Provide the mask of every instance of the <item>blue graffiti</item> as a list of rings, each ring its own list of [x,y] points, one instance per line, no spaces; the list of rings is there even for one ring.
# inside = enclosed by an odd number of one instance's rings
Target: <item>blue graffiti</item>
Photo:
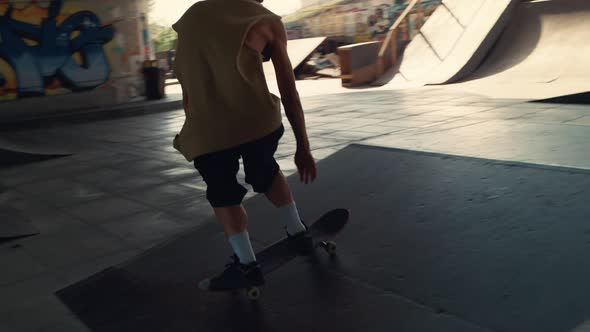
[[[0,58],[4,59],[15,71],[17,82],[17,93],[19,98],[23,97],[44,95],[46,85],[56,79],[60,81],[63,87],[76,91],[93,89],[109,80],[111,66],[102,46],[113,39],[115,30],[112,25],[102,26],[99,18],[91,11],[82,11],[74,14],[65,19],[60,26],[56,22],[62,6],[62,0],[52,0],[48,9],[48,17],[43,19],[40,26],[15,20],[11,17],[14,9],[11,4],[4,15],[0,17]],[[24,39],[34,40],[38,45],[28,46]],[[0,86],[6,85],[6,79],[0,72]],[[73,56],[77,52],[82,60],[80,65]],[[72,35],[76,31],[80,32],[74,39]]]

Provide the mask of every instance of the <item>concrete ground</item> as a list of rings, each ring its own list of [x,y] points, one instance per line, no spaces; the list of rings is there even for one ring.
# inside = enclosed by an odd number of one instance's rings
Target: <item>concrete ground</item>
[[[128,260],[170,238],[204,225],[212,215],[204,196],[205,185],[194,169],[171,146],[172,139],[183,123],[183,111],[177,111],[91,122],[66,122],[52,127],[13,133],[29,137],[42,137],[47,140],[69,140],[79,151],[74,156],[0,171],[0,202],[22,210],[42,233],[38,236],[0,244],[0,332],[45,331],[85,331],[89,329],[55,296],[55,292],[108,267]],[[517,100],[497,100],[426,88],[394,91],[360,91],[303,97],[314,155],[319,161],[354,143],[530,163],[590,169],[590,106],[525,103]],[[286,120],[287,132],[276,156],[286,174],[293,174],[295,170],[292,160],[295,149],[294,139]],[[379,292],[379,286],[372,285],[374,291]]]

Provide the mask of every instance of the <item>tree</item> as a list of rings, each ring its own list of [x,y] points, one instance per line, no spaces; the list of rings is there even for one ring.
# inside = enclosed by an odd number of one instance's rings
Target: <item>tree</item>
[[[168,51],[176,48],[177,38],[177,34],[173,28],[155,24],[150,25],[150,30],[155,51],[157,52]]]

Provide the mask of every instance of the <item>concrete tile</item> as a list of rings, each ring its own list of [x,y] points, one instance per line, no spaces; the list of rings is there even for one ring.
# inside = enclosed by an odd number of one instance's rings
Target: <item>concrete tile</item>
[[[542,110],[554,107],[555,105],[556,104],[546,103],[521,102],[517,102],[510,105],[511,108],[521,109]]]
[[[425,107],[421,108],[416,108],[413,107],[409,108],[405,108],[394,112],[397,114],[400,114],[414,116],[431,114],[442,110],[446,108],[444,107],[440,107],[436,108],[436,109],[432,107],[426,108]]]
[[[51,235],[56,234],[66,229],[73,227],[82,227],[83,223],[70,215],[66,214],[62,211],[43,202],[36,198],[24,195],[15,191],[10,191],[0,195],[0,202],[19,210],[25,216],[30,219],[31,223],[44,235]]]
[[[444,122],[439,123],[417,131],[412,134],[421,134],[430,132],[443,131],[449,131],[457,128],[461,128],[485,123],[487,120],[479,119],[460,119],[458,120],[452,120]]]
[[[170,139],[166,139],[162,137],[154,138],[149,137],[151,138],[149,139],[143,140],[134,144],[135,146],[139,146],[139,147],[151,149],[159,147],[167,146],[171,146],[174,140]]]
[[[328,117],[332,114],[336,115],[340,118],[354,119],[357,118],[362,117],[367,113],[363,113],[358,111],[354,111],[340,112],[334,111],[332,112],[327,112],[323,113],[324,117],[324,118]],[[347,121],[349,120],[345,120],[343,121]]]
[[[4,313],[0,313],[0,319],[2,319],[3,325],[9,327],[8,332],[38,332],[43,330],[48,331],[48,328],[56,326],[64,326],[63,322],[68,319],[72,319],[72,316],[61,302],[54,297],[47,296],[46,298],[19,310],[14,310]],[[74,331],[85,331],[83,330],[71,330]],[[52,330],[55,331],[66,331],[62,330]]]
[[[167,152],[162,150],[157,149],[145,150],[141,152],[141,157],[146,158],[163,161],[173,164],[181,163],[186,164],[187,162],[181,154],[177,152]]]
[[[464,116],[472,114],[487,111],[491,109],[486,107],[468,106],[454,106],[452,107],[448,107],[444,109],[428,113],[428,114],[432,115],[447,116]]]
[[[178,184],[182,186],[190,188],[196,193],[200,193],[200,195],[205,195],[206,193],[207,186],[203,179],[199,178],[195,180],[184,180],[176,182],[173,184]],[[240,170],[243,170],[243,167],[241,165]],[[197,196],[195,197],[199,197],[201,196]]]
[[[73,315],[62,315],[64,316],[54,318],[52,323],[48,323],[41,328],[35,331],[38,332],[51,332],[55,331],[70,332],[91,332],[91,330]]]
[[[405,114],[396,112],[388,111],[387,112],[371,113],[369,113],[363,116],[363,118],[374,119],[382,119],[386,121],[408,118],[416,114]]]
[[[131,200],[119,197],[106,197],[101,199],[95,200],[88,203],[78,205],[64,209],[65,212],[76,217],[85,222],[94,224],[117,219],[148,210],[151,208]]]
[[[146,189],[135,191],[121,193],[121,196],[152,206],[159,207],[165,206],[177,202],[190,200],[202,195],[202,191],[177,184],[164,184]]]
[[[0,293],[3,295],[0,298],[0,317],[5,319],[0,319],[2,323],[6,322],[5,318],[16,312],[25,312],[30,313],[30,307],[40,307],[40,305],[49,301],[54,305],[56,298],[52,293],[67,285],[59,277],[56,273],[46,273],[15,283],[0,287]],[[60,308],[64,309],[63,304]]]
[[[214,217],[213,209],[204,196],[192,200],[173,204],[164,208],[164,211],[168,212],[172,215],[180,218],[175,222],[191,227],[195,227],[199,226],[210,218]]]
[[[548,109],[546,110],[540,111],[533,113],[527,114],[522,117],[523,120],[528,121],[550,123],[558,123],[562,122],[573,121],[582,117],[587,113],[590,113],[590,112],[575,110],[562,110]]]
[[[133,129],[132,133],[135,135],[145,139],[149,139],[151,140],[158,139],[159,141],[166,142],[164,141],[172,142],[173,138],[175,137],[175,133],[171,131],[167,130],[161,130],[139,129]],[[142,142],[141,140],[140,143]]]
[[[0,185],[12,187],[25,184],[53,179],[67,175],[69,176],[86,172],[93,170],[97,166],[90,162],[78,162],[72,163],[66,162],[62,164],[54,163],[46,166],[43,162],[39,163],[16,167],[0,171]]]
[[[72,181],[62,178],[53,180],[38,182],[17,186],[16,189],[20,192],[34,196],[54,206],[61,207],[71,206],[106,196],[105,192],[93,186]]]
[[[110,145],[104,144],[99,148],[103,149],[93,155],[94,159],[87,160],[95,166],[100,166],[109,167],[118,163],[134,161],[140,159],[141,159],[141,154],[135,149],[122,148],[128,145],[114,144]]]
[[[316,162],[326,158],[337,152],[341,149],[340,147],[336,147],[334,148],[328,148],[318,149],[313,151],[313,156],[316,161]]]
[[[342,140],[333,138],[321,137],[323,138],[318,138],[311,140],[310,139],[310,143],[312,150],[318,150],[316,149],[326,148],[338,145],[346,144],[349,140]]]
[[[165,179],[147,174],[138,173],[135,175],[124,175],[113,180],[114,181],[109,181],[95,184],[96,187],[110,194],[115,193],[128,192],[141,190],[159,185],[166,183],[166,179]]]
[[[341,140],[361,140],[371,136],[371,134],[367,132],[359,131],[350,131],[345,130],[341,131],[338,131],[334,132],[329,135],[325,137],[331,138],[335,138]]]
[[[408,120],[414,121],[435,122],[451,121],[463,118],[463,116],[457,116],[441,114],[426,113],[428,114],[424,114],[413,116],[406,118]]]
[[[286,157],[288,158],[283,158],[276,160],[279,165],[282,172],[287,176],[288,176],[297,172],[297,170],[296,166],[292,157]],[[320,149],[312,151],[312,153],[316,153],[313,151],[323,151],[326,149]]]
[[[366,126],[359,128],[356,129],[356,131],[363,132],[365,132],[372,135],[381,135],[393,133],[398,132],[403,132],[413,127],[402,127],[388,126],[372,125],[370,126]]]
[[[13,248],[13,246],[17,246],[18,242],[12,242],[8,244],[0,247],[0,266],[2,266],[2,273],[0,273],[0,287],[19,281],[27,279],[44,272],[47,271],[47,267],[42,264],[36,259],[19,247]]]
[[[400,119],[394,120],[379,123],[373,126],[391,127],[398,128],[408,128],[423,127],[437,123],[443,122],[441,121],[428,121],[414,120],[413,117],[408,117]],[[357,129],[358,131],[362,129]]]
[[[325,129],[313,128],[309,128],[307,131],[309,137],[319,137],[330,134],[338,130],[330,129]]]
[[[104,223],[100,226],[108,232],[124,239],[135,246],[143,248],[150,247],[168,238],[178,234],[190,228],[185,221],[169,213],[158,211],[147,211],[114,221]]]
[[[172,182],[184,179],[191,180],[197,180],[200,176],[198,172],[194,167],[189,164],[185,166],[179,166],[172,168],[165,169],[159,170],[154,170],[149,172],[151,177],[151,175],[165,179],[168,182]]]
[[[73,179],[77,182],[91,185],[114,181],[118,178],[122,177],[125,173],[118,170],[111,168],[105,167],[103,168],[98,168],[91,171],[84,172],[80,174],[73,177]]]
[[[296,146],[291,144],[287,145],[288,144],[283,144],[281,145],[280,145],[276,153],[275,152],[276,157],[280,157],[285,156],[294,155],[296,151]]]
[[[499,120],[512,120],[519,119],[530,114],[534,114],[538,110],[532,110],[527,108],[521,109],[517,109],[511,108],[505,107],[507,108],[498,108],[483,112],[480,112],[467,115],[466,118],[482,119]]]
[[[347,124],[364,126],[365,125],[375,125],[387,121],[382,119],[376,119],[366,118],[362,117],[364,118],[359,118],[353,119],[346,121]]]
[[[107,133],[102,133],[94,138],[98,139],[97,140],[109,142],[122,143],[132,144],[140,141],[144,139],[143,138],[139,136],[120,134],[115,134],[111,132]]]
[[[156,170],[174,168],[176,165],[173,163],[168,161],[149,158],[150,159],[141,159],[132,161],[128,161],[114,164],[110,165],[110,167],[120,170],[124,172],[132,172],[136,174],[139,173],[145,173],[149,171]]]
[[[142,250],[134,248],[130,248],[125,250],[102,256],[92,259],[70,266],[56,270],[54,273],[60,282],[58,289],[66,287],[71,284],[78,282],[111,267],[115,267],[132,259],[141,254]]]
[[[128,245],[119,237],[108,234],[97,227],[89,226],[80,226],[66,229],[54,235],[41,235],[31,238],[20,240],[18,242],[26,252],[38,261],[51,268],[61,268],[77,264],[104,256],[122,251],[129,250]]]
[[[590,116],[585,116],[571,121],[565,122],[568,124],[579,125],[586,126],[590,126]]]
[[[316,126],[312,127],[315,129],[324,130],[351,130],[362,126],[365,124],[349,123],[349,121],[341,121],[343,122],[329,123],[323,124],[320,126]]]

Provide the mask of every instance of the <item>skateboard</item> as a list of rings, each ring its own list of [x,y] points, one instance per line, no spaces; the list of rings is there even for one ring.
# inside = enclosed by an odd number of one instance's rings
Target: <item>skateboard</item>
[[[345,209],[336,209],[328,212],[323,215],[316,221],[308,227],[313,240],[313,249],[322,248],[332,257],[336,256],[337,252],[337,245],[333,240],[345,226],[349,220],[350,212]],[[286,236],[278,241],[266,247],[256,254],[257,260],[261,267],[262,272],[265,276],[276,270],[289,262],[299,256],[288,243],[288,239]],[[251,300],[258,300],[261,295],[261,291],[259,287],[250,287],[244,289],[247,297]],[[235,295],[240,289],[228,291]]]

